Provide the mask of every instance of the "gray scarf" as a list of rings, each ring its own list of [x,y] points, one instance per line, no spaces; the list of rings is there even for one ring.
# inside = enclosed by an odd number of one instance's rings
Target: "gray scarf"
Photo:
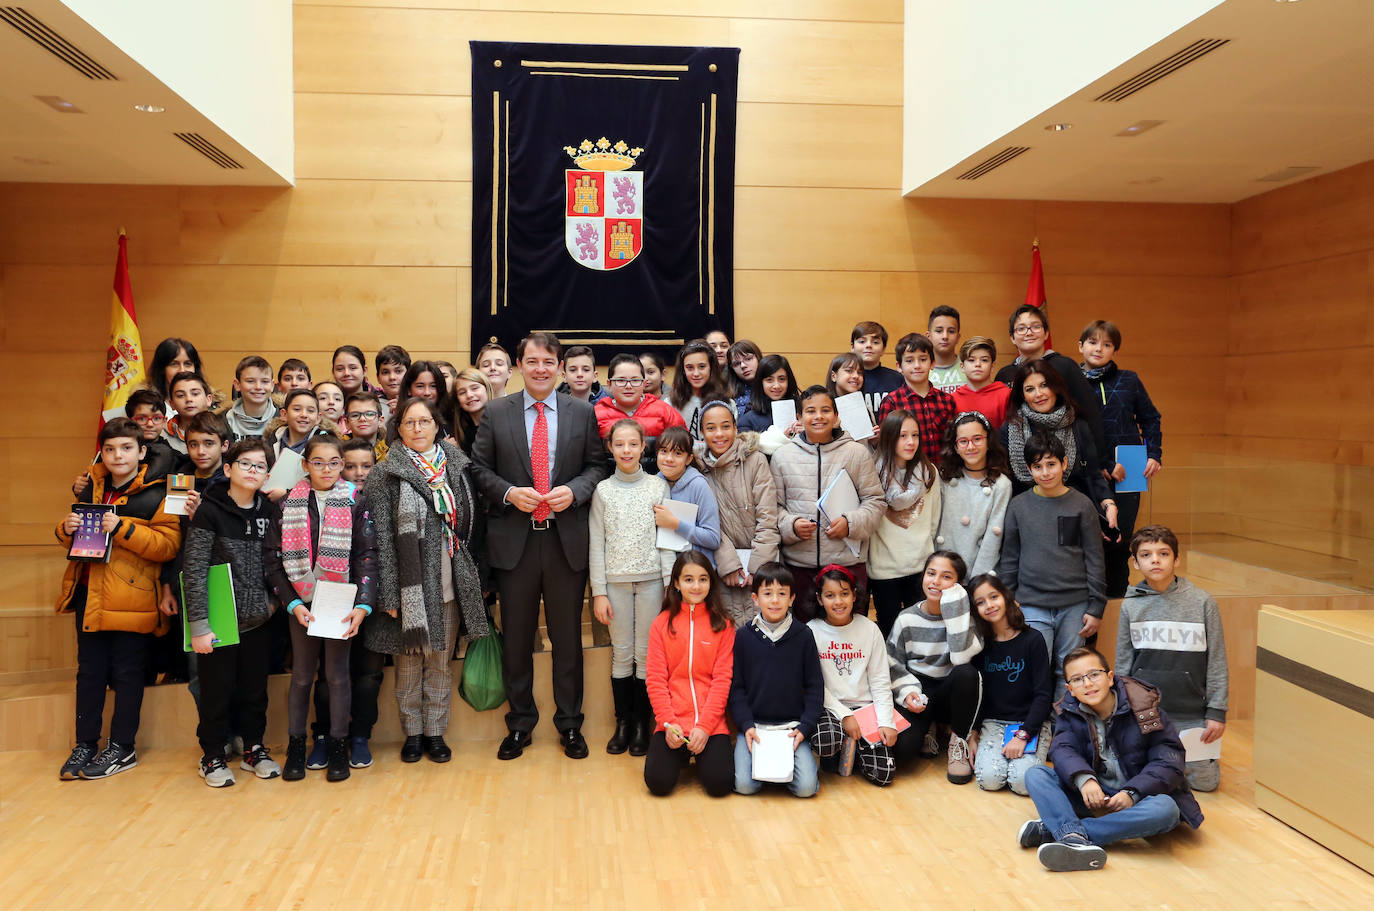
[[[1074,421],[1067,418],[1067,404],[1062,404],[1049,413],[1038,413],[1023,403],[1019,408],[1018,420],[1008,421],[1008,453],[1014,476],[1023,483],[1033,484],[1034,480],[1025,461],[1024,446],[1030,432],[1038,431],[1056,436],[1065,448],[1065,479],[1077,466],[1076,440],[1073,430]]]

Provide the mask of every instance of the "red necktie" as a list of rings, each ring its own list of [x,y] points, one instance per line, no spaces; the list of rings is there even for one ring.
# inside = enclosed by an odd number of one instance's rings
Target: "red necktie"
[[[541,494],[547,494],[550,490],[550,478],[548,425],[545,413],[546,404],[542,402],[534,402],[537,414],[533,429],[531,444],[531,462],[533,482],[536,491]],[[547,504],[541,502],[532,513],[532,521],[539,522],[547,520],[552,510]]]

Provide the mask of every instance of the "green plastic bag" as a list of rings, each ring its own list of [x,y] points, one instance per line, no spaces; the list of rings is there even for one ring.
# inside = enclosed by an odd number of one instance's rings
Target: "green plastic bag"
[[[477,711],[486,711],[498,708],[506,701],[506,691],[503,667],[503,650],[501,634],[493,627],[489,634],[471,643],[464,657],[459,692],[462,698]]]

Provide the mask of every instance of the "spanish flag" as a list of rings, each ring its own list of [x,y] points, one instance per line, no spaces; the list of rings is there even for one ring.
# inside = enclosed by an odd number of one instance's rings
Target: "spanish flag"
[[[1045,290],[1042,264],[1038,238],[1033,242],[1032,253],[1032,264],[1025,304],[1047,311],[1047,298]],[[1046,350],[1052,349],[1051,335],[1047,331],[1045,342]]]
[[[113,286],[110,339],[108,344],[102,422],[124,415],[124,406],[132,391],[142,385],[147,379],[127,264],[127,238],[121,229],[118,241],[118,252]]]

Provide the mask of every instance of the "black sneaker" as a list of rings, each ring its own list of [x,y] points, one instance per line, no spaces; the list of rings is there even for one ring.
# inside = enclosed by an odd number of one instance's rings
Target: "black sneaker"
[[[1037,854],[1040,863],[1049,870],[1056,872],[1084,871],[1100,869],[1105,866],[1107,855],[1104,849],[1087,841],[1084,837],[1074,834],[1064,836],[1061,840],[1040,845]]]
[[[306,776],[306,751],[304,735],[290,735],[282,775],[283,780],[288,781],[303,780]]]
[[[124,746],[110,739],[104,749],[77,773],[82,779],[91,780],[109,777],[132,768],[138,764],[137,756],[133,746]]]
[[[60,780],[76,780],[80,777],[79,773],[97,754],[97,744],[93,742],[78,742],[73,749],[69,757],[60,769],[59,776]]]

